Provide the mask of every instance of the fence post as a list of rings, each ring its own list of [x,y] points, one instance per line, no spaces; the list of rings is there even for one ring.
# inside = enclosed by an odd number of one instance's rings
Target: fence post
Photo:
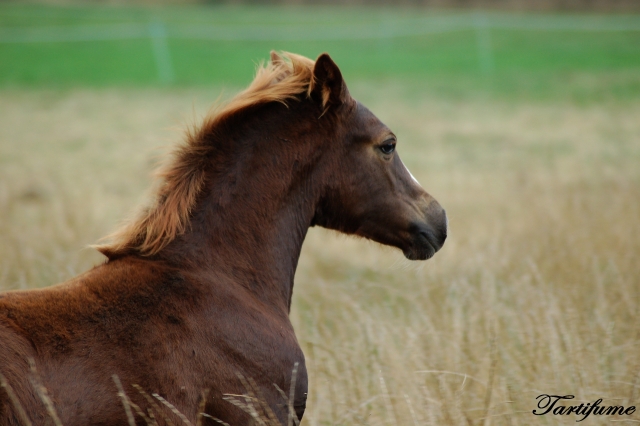
[[[476,36],[478,57],[480,69],[483,74],[491,74],[494,70],[494,62],[490,30],[490,25],[485,15],[481,12],[476,12],[474,18],[474,22],[476,30]]]
[[[173,82],[174,76],[170,52],[167,40],[167,36],[165,26],[161,21],[155,20],[149,24],[149,34],[151,39],[157,70],[159,83],[168,84]]]

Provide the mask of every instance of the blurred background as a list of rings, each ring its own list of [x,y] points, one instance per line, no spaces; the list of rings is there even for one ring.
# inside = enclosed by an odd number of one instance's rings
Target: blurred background
[[[162,5],[98,2],[67,4],[0,3],[0,84],[4,87],[65,87],[146,86],[243,85],[250,81],[255,63],[266,58],[270,49],[291,51],[314,57],[324,51],[330,52],[351,79],[400,80],[450,94],[487,92],[507,96],[549,97],[568,96],[574,97],[631,96],[638,87],[628,74],[639,66],[638,17],[628,12],[640,11],[640,2],[628,0],[577,0],[495,1],[440,0],[420,3],[348,2],[349,6],[341,6],[290,1],[274,6],[266,2],[192,3],[164,1]],[[621,77],[594,82],[594,78],[613,74]]]
[[[449,237],[442,251],[427,262],[408,262],[399,251],[314,228],[309,231],[297,273],[291,317],[306,358],[311,381],[305,425],[493,425],[574,424],[576,416],[533,416],[539,394],[575,395],[574,404],[603,400],[605,405],[640,405],[640,115],[640,3],[636,0],[472,0],[315,2],[309,1],[269,2],[51,2],[0,2],[0,289],[33,289],[58,283],[104,261],[98,253],[88,247],[149,199],[152,171],[182,137],[185,126],[199,123],[214,104],[226,101],[250,82],[257,64],[267,60],[272,48],[314,57],[327,51],[341,68],[352,95],[369,107],[399,136],[398,153],[425,188],[446,208],[450,221]],[[591,416],[584,422],[594,426],[614,420],[640,421],[637,415],[612,418]]]

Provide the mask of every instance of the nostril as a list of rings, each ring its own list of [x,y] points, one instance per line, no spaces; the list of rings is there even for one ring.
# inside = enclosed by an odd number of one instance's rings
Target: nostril
[[[421,230],[419,233],[436,251],[440,249],[444,241],[440,242],[440,239],[436,237],[435,236],[432,231],[426,230]]]

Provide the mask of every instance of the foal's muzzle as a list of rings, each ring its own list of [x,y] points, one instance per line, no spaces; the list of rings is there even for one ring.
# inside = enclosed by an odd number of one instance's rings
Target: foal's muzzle
[[[404,256],[411,260],[425,260],[431,258],[436,252],[442,248],[447,237],[448,225],[448,221],[445,210],[434,200],[430,202],[426,210],[424,220],[414,222],[409,229],[412,236],[412,243],[410,247],[404,251]]]

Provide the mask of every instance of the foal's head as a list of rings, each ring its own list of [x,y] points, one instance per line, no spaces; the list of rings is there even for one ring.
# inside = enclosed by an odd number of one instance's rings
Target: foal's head
[[[227,230],[234,224],[241,234],[254,234],[259,230],[250,230],[244,222],[273,220],[282,208],[281,201],[300,196],[309,202],[295,204],[298,210],[291,213],[303,222],[300,228],[315,224],[401,248],[408,259],[428,259],[443,246],[447,232],[447,220],[444,210],[416,181],[402,163],[396,150],[397,137],[367,109],[350,96],[339,69],[327,54],[323,54],[315,62],[297,55],[287,54],[288,60],[273,53],[269,66],[260,68],[253,83],[216,114],[210,116],[198,130],[191,133],[162,174],[163,182],[157,195],[157,203],[134,220],[111,235],[112,242],[97,247],[111,259],[127,254],[156,255],[180,235],[212,232],[191,221],[198,211],[208,217],[212,211]],[[218,210],[201,206],[216,205]]]
[[[398,141],[393,132],[365,107],[350,96],[339,69],[327,54],[322,54],[314,64],[311,97],[321,101],[325,112],[320,120],[330,121],[331,131],[327,138],[326,147],[331,173],[327,174],[326,188],[320,200],[313,220],[313,224],[368,238],[380,243],[400,248],[409,260],[423,260],[432,257],[443,245],[447,235],[447,218],[444,210],[434,198],[426,192],[403,164],[396,149]]]

